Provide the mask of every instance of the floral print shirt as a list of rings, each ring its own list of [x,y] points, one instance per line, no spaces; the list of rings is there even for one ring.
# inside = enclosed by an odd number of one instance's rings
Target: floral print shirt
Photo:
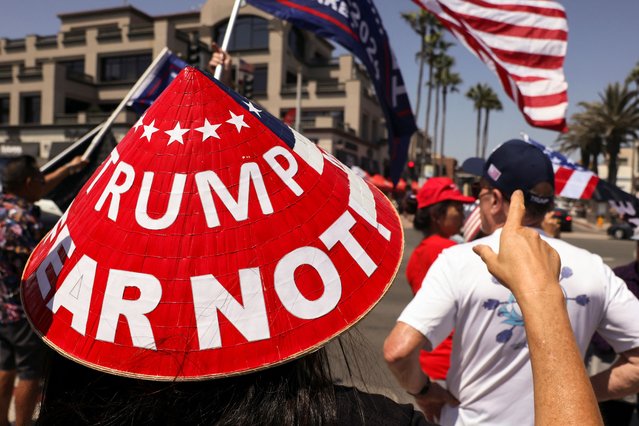
[[[0,194],[0,324],[5,324],[15,322],[24,318],[24,312],[20,300],[19,289],[22,273],[27,262],[28,258],[40,239],[42,231],[42,225],[39,219],[39,208],[25,200],[10,194]]]

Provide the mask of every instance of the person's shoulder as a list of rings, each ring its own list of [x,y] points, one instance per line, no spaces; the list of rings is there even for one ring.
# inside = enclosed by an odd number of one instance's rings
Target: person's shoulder
[[[426,425],[425,419],[421,413],[415,410],[411,404],[400,404],[383,395],[370,393],[362,391],[356,388],[335,385],[335,391],[337,407],[338,424],[343,424],[356,425],[361,424],[370,426],[383,425]]]
[[[562,259],[565,257],[588,258],[595,264],[604,263],[600,256],[585,249],[576,246],[566,241],[561,239],[544,236],[542,238],[552,247],[557,251]]]
[[[442,249],[457,245],[458,244],[454,241],[448,238],[443,237],[439,235],[436,234],[429,237],[428,238],[428,243],[435,247]]]

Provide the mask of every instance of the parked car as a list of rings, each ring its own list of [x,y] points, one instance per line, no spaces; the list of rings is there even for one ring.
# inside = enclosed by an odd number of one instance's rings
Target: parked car
[[[634,229],[629,223],[625,222],[618,222],[620,223],[612,224],[607,230],[607,234],[618,240],[623,239],[629,239],[634,233]]]
[[[553,214],[554,218],[558,219],[560,224],[560,232],[572,232],[572,217],[567,210],[560,208],[555,208]]]

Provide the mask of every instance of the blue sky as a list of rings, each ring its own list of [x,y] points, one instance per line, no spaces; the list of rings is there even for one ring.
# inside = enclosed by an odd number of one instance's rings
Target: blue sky
[[[635,0],[619,0],[609,4],[593,0],[572,0],[563,3],[567,11],[569,28],[568,52],[565,63],[565,72],[569,87],[569,115],[577,111],[579,101],[594,101],[609,82],[623,81],[631,69],[639,60],[639,26],[636,22],[639,12],[639,2]],[[505,95],[496,78],[484,65],[461,46],[456,46],[450,52],[456,59],[456,68],[463,80],[460,92],[449,97],[446,143],[446,155],[453,156],[461,160],[474,155],[476,114],[471,103],[464,95],[469,87],[479,82],[488,83],[498,93],[505,110],[491,114],[489,150],[506,140],[516,137],[523,131],[544,144],[552,145],[558,133],[529,127],[514,105]],[[55,34],[59,28],[58,13],[122,6],[127,2],[111,0],[59,0],[53,1],[31,0],[1,0],[5,11],[0,17],[0,37],[18,38],[30,34]],[[402,71],[414,107],[418,67],[414,57],[419,45],[418,38],[400,17],[400,12],[417,10],[417,6],[409,0],[375,0],[383,20]],[[152,15],[193,10],[198,10],[203,1],[182,1],[132,0],[128,3]],[[423,108],[417,122],[423,123]]]

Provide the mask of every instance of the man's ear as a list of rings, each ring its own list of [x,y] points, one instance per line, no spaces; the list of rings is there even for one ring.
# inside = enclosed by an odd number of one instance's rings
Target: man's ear
[[[491,205],[491,212],[494,216],[499,218],[505,222],[505,218],[507,217],[507,213],[509,208],[509,202],[503,195],[500,190],[493,188],[493,195]]]

